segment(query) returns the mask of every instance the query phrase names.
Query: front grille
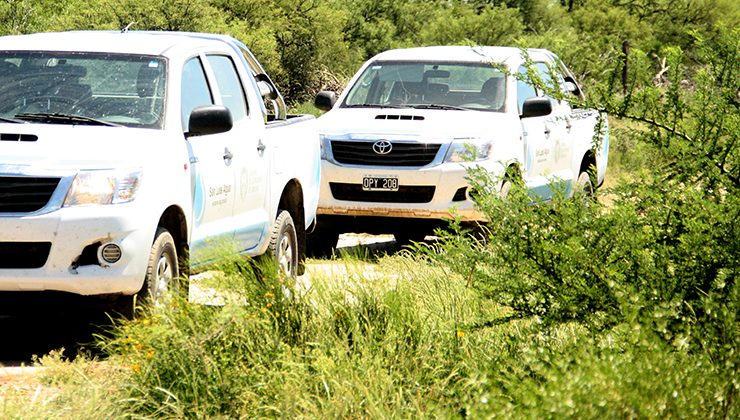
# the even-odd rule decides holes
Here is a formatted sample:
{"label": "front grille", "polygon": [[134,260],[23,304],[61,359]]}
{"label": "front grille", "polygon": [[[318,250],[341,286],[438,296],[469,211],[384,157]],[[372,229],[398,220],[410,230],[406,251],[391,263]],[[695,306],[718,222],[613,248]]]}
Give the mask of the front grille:
{"label": "front grille", "polygon": [[0,242],[0,269],[27,269],[40,268],[44,266],[47,260],[51,246],[51,242]]}
{"label": "front grille", "polygon": [[341,201],[347,201],[397,203],[428,203],[432,201],[435,191],[435,186],[399,186],[398,191],[364,191],[361,184],[330,183],[330,188],[334,198]]}
{"label": "front grille", "polygon": [[373,150],[374,141],[332,141],[331,145],[334,158],[337,162],[344,164],[379,166],[423,166],[429,164],[434,160],[441,145],[439,144],[433,144],[398,142],[391,142],[392,148],[390,152],[384,155],[378,154]]}
{"label": "front grille", "polygon": [[42,208],[47,204],[55,190],[59,182],[59,178],[33,177],[12,177],[0,176],[0,213],[23,212],[33,212]]}

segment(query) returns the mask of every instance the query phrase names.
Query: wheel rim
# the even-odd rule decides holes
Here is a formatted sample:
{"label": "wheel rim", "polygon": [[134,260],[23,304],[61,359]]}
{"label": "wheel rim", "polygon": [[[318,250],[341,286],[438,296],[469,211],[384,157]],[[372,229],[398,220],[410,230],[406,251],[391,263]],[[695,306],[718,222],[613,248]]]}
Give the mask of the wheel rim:
{"label": "wheel rim", "polygon": [[503,199],[507,198],[510,190],[511,188],[511,182],[508,180],[504,180],[500,190],[499,193],[499,197]]}
{"label": "wheel rim", "polygon": [[279,268],[282,273],[287,275],[292,276],[293,272],[293,258],[294,250],[290,235],[286,234],[281,237],[278,247],[278,256],[277,256]]}
{"label": "wheel rim", "polygon": [[167,255],[163,254],[159,259],[156,266],[155,277],[152,283],[152,294],[156,299],[160,297],[168,291],[174,277],[173,267]]}
{"label": "wheel rim", "polygon": [[594,195],[594,189],[589,175],[585,173],[581,173],[579,177],[580,193],[590,197]]}

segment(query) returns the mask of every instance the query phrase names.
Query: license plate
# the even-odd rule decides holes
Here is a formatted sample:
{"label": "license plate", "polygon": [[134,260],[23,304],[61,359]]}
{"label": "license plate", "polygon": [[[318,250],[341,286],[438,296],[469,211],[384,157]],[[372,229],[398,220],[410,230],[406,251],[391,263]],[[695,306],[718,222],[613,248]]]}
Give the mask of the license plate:
{"label": "license plate", "polygon": [[398,191],[399,186],[397,177],[363,177],[363,191]]}

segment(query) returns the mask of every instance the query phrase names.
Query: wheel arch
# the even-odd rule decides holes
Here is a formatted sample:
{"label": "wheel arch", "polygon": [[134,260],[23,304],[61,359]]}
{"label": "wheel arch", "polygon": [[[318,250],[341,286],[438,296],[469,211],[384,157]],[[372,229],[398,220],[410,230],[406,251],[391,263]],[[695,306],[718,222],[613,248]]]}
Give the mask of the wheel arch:
{"label": "wheel arch", "polygon": [[508,164],[505,169],[501,182],[503,183],[504,180],[519,181],[523,179],[521,168],[518,162],[513,162]]}

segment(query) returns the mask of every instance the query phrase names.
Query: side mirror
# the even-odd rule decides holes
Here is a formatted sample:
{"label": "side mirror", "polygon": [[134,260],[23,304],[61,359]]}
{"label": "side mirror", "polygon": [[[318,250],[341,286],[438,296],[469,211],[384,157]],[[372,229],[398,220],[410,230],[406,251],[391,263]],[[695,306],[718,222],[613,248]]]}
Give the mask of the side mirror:
{"label": "side mirror", "polygon": [[258,81],[257,84],[261,97],[273,100],[276,99],[277,95],[276,96],[275,91],[273,88],[268,82],[264,81]]}
{"label": "side mirror", "polygon": [[220,105],[209,105],[195,108],[190,114],[188,131],[186,137],[216,134],[226,132],[232,128],[233,124],[232,116],[228,108]]}
{"label": "side mirror", "polygon": [[577,96],[581,96],[581,92],[577,84],[574,79],[570,76],[566,76],[564,77],[565,85],[565,90]]}
{"label": "side mirror", "polygon": [[337,98],[335,93],[331,91],[322,91],[317,94],[314,103],[315,107],[323,111],[327,111],[331,110],[335,103]]}
{"label": "side mirror", "polygon": [[278,98],[278,93],[271,79],[265,73],[260,73],[255,76],[260,93],[263,98],[274,100]]}
{"label": "side mirror", "polygon": [[522,107],[522,113],[521,118],[525,118],[543,116],[549,115],[552,111],[552,104],[550,99],[546,97],[530,97],[525,100]]}

